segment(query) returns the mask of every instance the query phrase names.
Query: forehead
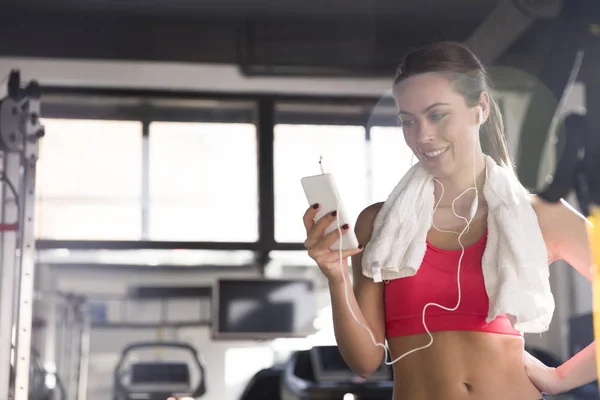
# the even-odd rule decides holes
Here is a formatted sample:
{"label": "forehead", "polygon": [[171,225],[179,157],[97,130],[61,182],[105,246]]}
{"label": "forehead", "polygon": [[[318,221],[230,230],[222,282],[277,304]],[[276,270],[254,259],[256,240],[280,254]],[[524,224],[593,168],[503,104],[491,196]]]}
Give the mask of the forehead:
{"label": "forehead", "polygon": [[452,84],[447,78],[440,74],[439,73],[425,73],[409,77],[396,85],[394,89],[394,95],[398,109],[405,110],[412,113],[419,113],[424,109],[432,104],[440,102],[449,103],[453,105],[458,104],[463,100],[459,93],[454,90]]}

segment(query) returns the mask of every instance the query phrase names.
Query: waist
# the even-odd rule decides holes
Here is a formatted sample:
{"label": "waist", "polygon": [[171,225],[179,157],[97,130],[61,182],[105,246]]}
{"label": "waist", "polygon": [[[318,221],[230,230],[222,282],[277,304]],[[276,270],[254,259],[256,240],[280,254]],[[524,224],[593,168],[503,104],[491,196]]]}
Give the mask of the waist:
{"label": "waist", "polygon": [[[494,333],[522,336],[520,332],[514,329],[508,317],[504,315],[499,316],[489,323],[486,322],[486,317],[479,314],[468,314],[466,313],[446,311],[435,312],[427,310],[425,314],[425,323],[429,332],[450,331],[472,331]],[[413,316],[386,320],[386,337],[390,338],[400,336],[405,336],[419,334],[427,332],[423,324],[422,314]]]}
{"label": "waist", "polygon": [[[394,363],[394,400],[436,400],[440,399],[451,400],[504,400],[508,399],[535,400],[542,398],[540,393],[530,381],[524,369],[523,362],[524,340],[519,337],[478,332],[433,332],[434,341],[430,347],[413,353]],[[391,339],[389,342],[392,360],[413,349],[427,344],[429,340],[427,333],[408,337]]]}

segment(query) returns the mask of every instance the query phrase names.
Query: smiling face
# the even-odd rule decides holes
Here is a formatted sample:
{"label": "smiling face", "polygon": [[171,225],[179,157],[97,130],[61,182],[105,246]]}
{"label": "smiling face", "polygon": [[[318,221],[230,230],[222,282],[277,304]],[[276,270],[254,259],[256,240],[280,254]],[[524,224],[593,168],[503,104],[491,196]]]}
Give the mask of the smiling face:
{"label": "smiling face", "polygon": [[473,169],[473,152],[477,160],[483,158],[480,142],[478,138],[480,117],[482,124],[488,116],[488,94],[483,92],[476,107],[470,107],[460,93],[456,91],[449,79],[441,74],[429,72],[409,77],[396,84],[394,90],[400,123],[407,143],[421,163],[432,175],[441,178],[449,177],[466,168]]}

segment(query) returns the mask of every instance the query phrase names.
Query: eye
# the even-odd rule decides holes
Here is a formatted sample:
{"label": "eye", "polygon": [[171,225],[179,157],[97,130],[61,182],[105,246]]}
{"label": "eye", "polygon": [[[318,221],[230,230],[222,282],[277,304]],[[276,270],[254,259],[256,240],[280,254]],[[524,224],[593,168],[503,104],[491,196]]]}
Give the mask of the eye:
{"label": "eye", "polygon": [[398,123],[399,127],[409,127],[413,125],[414,123],[414,121],[412,120],[401,119],[400,116],[398,119]]}
{"label": "eye", "polygon": [[431,119],[435,121],[438,121],[444,118],[447,114],[443,114],[435,113],[431,115]]}

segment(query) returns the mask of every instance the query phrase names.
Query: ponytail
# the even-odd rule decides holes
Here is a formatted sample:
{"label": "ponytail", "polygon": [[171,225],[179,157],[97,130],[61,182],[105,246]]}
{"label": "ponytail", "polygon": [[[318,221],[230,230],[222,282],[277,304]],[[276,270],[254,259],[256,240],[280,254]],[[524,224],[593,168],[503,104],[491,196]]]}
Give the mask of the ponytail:
{"label": "ponytail", "polygon": [[483,125],[480,134],[482,149],[484,153],[492,157],[496,162],[500,166],[514,170],[514,166],[511,159],[507,144],[502,116],[498,104],[490,93],[490,107],[488,119]]}

